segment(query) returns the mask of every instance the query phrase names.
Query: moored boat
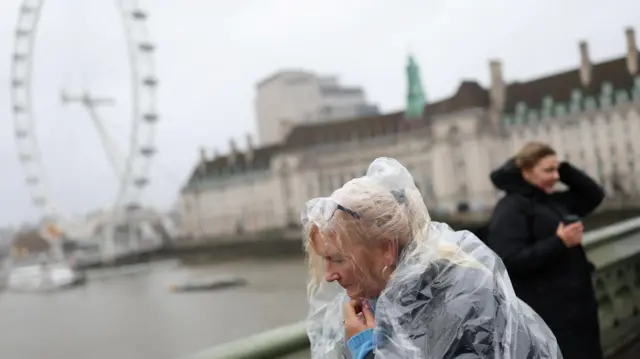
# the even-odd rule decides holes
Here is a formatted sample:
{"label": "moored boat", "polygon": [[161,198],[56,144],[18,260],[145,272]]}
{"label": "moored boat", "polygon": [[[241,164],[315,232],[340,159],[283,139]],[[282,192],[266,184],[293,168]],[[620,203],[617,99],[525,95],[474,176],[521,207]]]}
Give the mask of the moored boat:
{"label": "moored boat", "polygon": [[245,285],[248,283],[246,279],[238,277],[229,277],[227,278],[216,278],[196,280],[177,284],[171,284],[168,289],[173,292],[207,291],[223,289]]}
{"label": "moored boat", "polygon": [[72,287],[84,284],[86,279],[83,273],[75,271],[71,266],[62,262],[60,263],[32,264],[16,264],[10,268],[7,280],[7,290],[11,291],[28,292],[33,292],[48,291]]}

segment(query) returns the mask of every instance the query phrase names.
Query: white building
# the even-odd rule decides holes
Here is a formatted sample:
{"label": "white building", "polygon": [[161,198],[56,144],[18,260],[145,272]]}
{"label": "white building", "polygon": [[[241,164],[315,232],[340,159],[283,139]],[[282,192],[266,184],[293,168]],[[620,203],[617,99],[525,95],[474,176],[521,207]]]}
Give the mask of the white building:
{"label": "white building", "polygon": [[377,107],[367,103],[364,91],[359,87],[345,87],[339,84],[337,77],[331,76],[321,76],[305,71],[281,71],[259,82],[257,86],[257,96],[255,101],[256,115],[258,125],[259,141],[262,146],[282,142],[293,127],[299,124],[350,119],[379,113]]}
{"label": "white building", "polygon": [[196,238],[222,236],[245,231],[252,232],[298,224],[301,207],[311,197],[328,195],[346,181],[362,174],[373,159],[380,156],[394,157],[406,165],[413,174],[431,212],[471,211],[494,206],[498,194],[489,181],[489,172],[500,165],[526,142],[535,139],[547,142],[555,147],[561,157],[584,169],[605,186],[609,194],[640,195],[640,80],[638,56],[633,30],[626,32],[628,46],[626,56],[595,64],[590,61],[586,44],[579,45],[580,65],[575,69],[528,81],[507,83],[503,79],[500,61],[490,61],[491,84],[487,89],[473,81],[462,82],[453,97],[425,105],[423,118],[408,120],[400,113],[358,118],[349,121],[317,122],[295,126],[280,144],[257,148],[250,146],[244,153],[236,149],[229,155],[202,160],[182,193],[182,211],[185,231],[188,237]]}
{"label": "white building", "polygon": [[4,248],[8,248],[10,245],[15,232],[12,228],[0,228],[0,253]]}

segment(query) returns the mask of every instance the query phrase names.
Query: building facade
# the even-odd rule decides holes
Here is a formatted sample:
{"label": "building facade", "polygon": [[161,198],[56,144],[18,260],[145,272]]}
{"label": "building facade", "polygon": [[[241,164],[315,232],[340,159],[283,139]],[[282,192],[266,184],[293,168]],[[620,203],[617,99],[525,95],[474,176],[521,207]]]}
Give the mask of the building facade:
{"label": "building facade", "polygon": [[451,98],[426,104],[421,118],[410,118],[401,113],[363,117],[345,121],[307,123],[295,126],[281,143],[242,151],[234,150],[229,155],[202,159],[181,195],[182,218],[186,235],[192,238],[216,237],[297,225],[304,201],[317,196],[326,196],[352,178],[363,175],[372,159],[382,156],[394,157],[410,169],[431,213],[450,213],[491,209],[499,195],[488,179],[490,171],[503,163],[528,141],[541,140],[554,146],[562,159],[567,160],[582,168],[603,185],[610,196],[622,195],[629,196],[640,195],[640,78],[638,56],[633,29],[626,32],[628,46],[626,56],[595,64],[590,61],[586,44],[580,43],[580,65],[575,69],[529,81],[508,83],[502,78],[502,64],[498,61],[490,61],[491,83],[487,89],[473,81],[463,81]]}
{"label": "building facade", "polygon": [[345,87],[340,84],[337,77],[331,76],[321,76],[305,71],[281,71],[259,82],[257,86],[257,96],[255,102],[255,109],[258,126],[259,141],[262,146],[283,142],[286,137],[293,127],[300,124],[342,120],[378,114],[377,106],[368,103],[363,89],[359,87]]}

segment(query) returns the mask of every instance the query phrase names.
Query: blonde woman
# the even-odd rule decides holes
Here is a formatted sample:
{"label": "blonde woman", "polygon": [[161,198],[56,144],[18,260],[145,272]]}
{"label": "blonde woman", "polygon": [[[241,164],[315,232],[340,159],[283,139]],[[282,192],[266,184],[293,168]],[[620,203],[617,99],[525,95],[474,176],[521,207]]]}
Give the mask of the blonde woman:
{"label": "blonde woman", "polygon": [[308,332],[313,358],[422,358],[514,358],[561,358],[554,336],[542,320],[514,294],[504,266],[497,256],[468,231],[455,232],[445,224],[432,222],[422,198],[406,168],[393,159],[380,158],[373,161],[364,177],[351,180],[327,198],[316,198],[307,203],[301,219],[306,232],[305,243],[310,268]]}

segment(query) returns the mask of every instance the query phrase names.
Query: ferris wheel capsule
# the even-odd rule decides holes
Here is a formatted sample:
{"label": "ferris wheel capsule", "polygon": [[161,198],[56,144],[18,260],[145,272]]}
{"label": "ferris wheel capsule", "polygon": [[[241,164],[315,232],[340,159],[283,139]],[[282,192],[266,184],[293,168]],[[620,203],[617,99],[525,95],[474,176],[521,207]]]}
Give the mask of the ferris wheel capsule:
{"label": "ferris wheel capsule", "polygon": [[155,148],[150,146],[146,146],[141,148],[140,151],[143,156],[145,156],[149,157],[155,154],[156,153],[156,149]]}
{"label": "ferris wheel capsule", "polygon": [[151,52],[155,50],[155,45],[151,43],[147,42],[142,42],[144,43],[140,43],[138,46],[141,51],[147,52]]}
{"label": "ferris wheel capsule", "polygon": [[146,12],[140,9],[136,9],[132,11],[131,12],[131,13],[134,19],[139,20],[145,20],[147,19],[147,15]]}

